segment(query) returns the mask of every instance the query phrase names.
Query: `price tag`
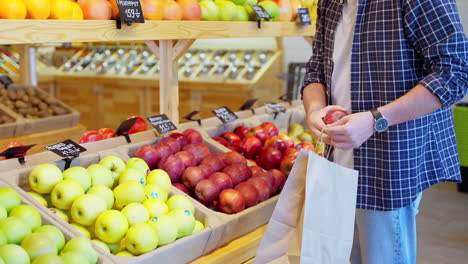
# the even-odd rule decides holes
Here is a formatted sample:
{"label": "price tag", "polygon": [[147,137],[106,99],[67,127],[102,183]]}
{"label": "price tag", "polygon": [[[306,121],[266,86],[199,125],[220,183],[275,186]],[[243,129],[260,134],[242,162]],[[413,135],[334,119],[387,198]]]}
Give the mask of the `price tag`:
{"label": "price tag", "polygon": [[309,25],[311,24],[311,20],[309,10],[308,8],[298,8],[298,15],[300,20],[300,24],[303,25]]}
{"label": "price tag", "polygon": [[144,23],[144,19],[141,5],[140,0],[116,0],[117,5],[119,9],[120,15],[120,20],[128,25],[132,23]]}
{"label": "price tag", "polygon": [[62,157],[66,158],[75,157],[79,156],[80,153],[86,151],[86,149],[77,143],[69,139],[65,140],[65,141],[51,145],[45,147],[45,148]]}
{"label": "price tag", "polygon": [[257,98],[253,98],[255,99],[250,99],[245,102],[240,108],[241,111],[242,109],[242,111],[251,109],[253,106],[258,100]]}
{"label": "price tag", "polygon": [[265,105],[272,109],[276,112],[286,112],[286,110],[282,105],[275,103],[266,103]]}
{"label": "price tag", "polygon": [[161,114],[161,115],[152,116],[147,118],[148,120],[153,126],[160,134],[165,135],[169,132],[177,129],[177,128],[172,122],[165,114]]}
{"label": "price tag", "polygon": [[3,156],[7,158],[8,159],[23,156],[25,156],[27,151],[31,148],[35,146],[37,144],[31,144],[33,145],[29,145],[21,146],[11,147],[7,149],[0,153],[0,156]]}
{"label": "price tag", "polygon": [[7,88],[13,83],[13,82],[9,76],[0,76],[0,83],[2,83],[6,89]]}
{"label": "price tag", "polygon": [[233,121],[239,118],[238,117],[238,116],[233,113],[228,107],[224,106],[213,110],[212,113],[225,124]]}
{"label": "price tag", "polygon": [[201,125],[201,120],[199,119],[194,119],[193,117],[199,113],[200,111],[195,110],[191,112],[184,117],[184,119],[188,120],[189,121],[196,121],[200,127]]}
{"label": "price tag", "polygon": [[257,17],[259,20],[264,19],[268,21],[272,18],[268,13],[262,6],[254,5],[250,5],[254,12],[256,13]]}

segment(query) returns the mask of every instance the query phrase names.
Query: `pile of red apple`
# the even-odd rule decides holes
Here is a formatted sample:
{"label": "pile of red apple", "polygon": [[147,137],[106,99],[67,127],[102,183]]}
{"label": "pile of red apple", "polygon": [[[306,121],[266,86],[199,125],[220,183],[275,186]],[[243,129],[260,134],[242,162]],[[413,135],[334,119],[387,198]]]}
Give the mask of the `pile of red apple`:
{"label": "pile of red apple", "polygon": [[[88,131],[84,132],[79,141],[80,144],[85,143],[98,141],[114,137],[116,136],[114,130],[110,128],[102,128],[97,131]],[[144,118],[135,116],[130,116],[127,120],[132,118],[137,117],[137,119],[131,128],[127,133],[131,134],[139,132],[146,131],[148,127]]]}
{"label": "pile of red apple", "polygon": [[266,200],[281,191],[287,177],[280,171],[276,169],[266,171],[256,165],[249,167],[246,158],[239,153],[234,151],[226,153],[212,153],[207,145],[203,143],[202,135],[197,130],[188,129],[181,133],[173,133],[168,137],[162,139],[153,145],[144,145],[137,150],[134,156],[144,159],[151,169],[159,168],[166,171],[169,175],[174,186],[190,195],[209,208],[230,214],[237,213],[245,209]]}

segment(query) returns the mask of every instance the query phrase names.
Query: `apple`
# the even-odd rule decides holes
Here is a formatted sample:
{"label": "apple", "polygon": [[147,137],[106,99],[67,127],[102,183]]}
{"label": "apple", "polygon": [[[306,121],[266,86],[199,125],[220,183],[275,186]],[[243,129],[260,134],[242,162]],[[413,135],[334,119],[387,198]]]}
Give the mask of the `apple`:
{"label": "apple", "polygon": [[119,241],[115,243],[105,243],[107,247],[110,251],[110,253],[114,254],[114,255],[120,251],[120,244],[122,240]]}
{"label": "apple", "polygon": [[238,191],[234,189],[227,189],[222,191],[219,195],[218,203],[218,207],[225,213],[230,214],[234,214],[239,212],[245,209],[245,200],[241,193]]}
{"label": "apple", "polygon": [[[110,155],[105,157],[99,161],[99,164],[111,170],[112,176],[114,180],[114,183],[118,181],[118,176],[122,170],[123,171],[126,167],[125,162],[120,158],[116,156],[112,155]],[[87,188],[84,189],[87,190]]]}
{"label": "apple", "polygon": [[143,145],[135,152],[134,157],[140,158],[144,160],[147,164],[150,169],[154,169],[159,161],[161,157],[159,156],[159,152],[154,149],[151,145]]}
{"label": "apple", "polygon": [[245,207],[247,208],[253,206],[255,206],[259,201],[258,197],[259,195],[257,190],[254,185],[248,182],[243,182],[239,184],[233,188],[238,191],[243,197],[245,201]]}
{"label": "apple", "polygon": [[77,223],[86,226],[93,224],[93,223],[100,213],[104,212],[107,208],[106,202],[100,197],[94,194],[84,194],[77,198],[72,204],[70,212],[72,219]]}
{"label": "apple", "polygon": [[256,189],[258,193],[258,201],[260,202],[264,201],[268,199],[270,195],[270,190],[267,184],[263,179],[259,178],[252,178],[247,181],[247,182],[253,185]]}
{"label": "apple", "polygon": [[1,259],[7,264],[28,264],[30,263],[30,259],[28,253],[21,246],[14,244],[8,244],[6,245],[0,246],[0,259]]}
{"label": "apple", "polygon": [[260,125],[263,129],[266,132],[267,136],[271,136],[278,135],[279,133],[278,127],[273,123],[271,122],[265,122]]}
{"label": "apple", "polygon": [[134,255],[140,255],[151,251],[157,247],[158,243],[158,238],[155,230],[150,224],[146,223],[138,223],[133,225],[129,228],[125,237],[126,248]]}
{"label": "apple", "polygon": [[107,244],[106,243],[96,239],[95,239],[91,240],[91,241],[103,250],[107,252],[108,253],[110,253],[110,250]]}
{"label": "apple", "polygon": [[177,234],[177,238],[179,238],[190,235],[193,231],[195,226],[195,219],[194,214],[189,210],[183,209],[177,208],[179,209],[173,209],[167,214],[172,217],[178,230]]}
{"label": "apple", "polygon": [[268,0],[264,0],[266,1],[259,2],[258,5],[264,8],[267,13],[271,16],[271,20],[269,21],[278,21],[281,13],[280,7],[278,6],[277,2],[272,1]]}
{"label": "apple", "polygon": [[63,172],[62,176],[64,180],[68,179],[72,179],[77,181],[78,182],[79,182],[83,189],[84,190],[86,190],[90,188],[91,184],[91,178],[86,168],[79,166],[74,166],[76,167],[71,167],[67,169]]}
{"label": "apple", "polygon": [[304,150],[315,152],[315,149],[313,145],[309,143],[305,142],[302,142],[298,144],[297,143],[296,148],[302,149],[306,149]]}
{"label": "apple", "polygon": [[185,185],[180,183],[174,183],[173,186],[187,194],[189,194],[189,191]]}
{"label": "apple", "polygon": [[120,173],[118,177],[119,179],[119,184],[121,184],[127,181],[136,181],[143,185],[147,184],[146,183],[146,174],[141,170],[134,168],[126,168]]}
{"label": "apple", "polygon": [[55,215],[61,219],[66,222],[69,222],[69,217],[63,210],[56,208],[48,208],[51,213]]}
{"label": "apple", "polygon": [[193,232],[192,230],[192,234],[200,231],[204,229],[205,228],[203,224],[204,223],[199,222],[201,221],[196,220],[195,222],[195,226]]}
{"label": "apple", "polygon": [[285,138],[278,135],[273,135],[275,136],[268,137],[263,147],[264,149],[268,147],[270,147],[277,148],[282,154],[288,148],[289,142],[286,141]]}
{"label": "apple", "polygon": [[115,243],[119,241],[124,237],[126,233],[128,228],[128,224],[127,219],[125,215],[119,211],[115,210],[108,210],[103,212],[97,217],[95,225],[95,233],[97,238],[102,241],[106,243]]}
{"label": "apple", "polygon": [[257,159],[257,164],[261,167],[267,170],[268,170],[279,167],[281,161],[283,157],[281,152],[279,149],[272,147],[268,147],[264,149],[263,149]]}
{"label": "apple", "polygon": [[169,136],[175,139],[176,139],[179,144],[181,149],[187,145],[188,143],[189,145],[188,141],[182,133],[178,133],[176,132],[169,135]]}
{"label": "apple", "polygon": [[187,168],[191,166],[195,166],[197,165],[195,161],[195,159],[192,153],[187,151],[180,151],[174,154],[174,155],[178,157],[182,160],[183,163],[185,168]]}
{"label": "apple", "polygon": [[109,188],[105,185],[101,184],[97,184],[90,188],[87,192],[87,194],[93,194],[98,196],[106,202],[107,208],[108,210],[112,208],[114,204],[114,195],[111,189]]}
{"label": "apple", "polygon": [[131,257],[136,256],[134,255],[128,251],[121,251],[117,253],[116,256]]}
{"label": "apple", "polygon": [[178,195],[178,194],[170,197],[167,202],[168,207],[169,211],[176,209],[182,209],[189,210],[193,215],[195,211],[195,210],[194,206],[190,199],[184,195]]}
{"label": "apple", "polygon": [[98,130],[98,133],[101,134],[102,138],[105,139],[111,138],[115,136],[115,131],[113,129],[109,128],[102,128]]}
{"label": "apple", "polygon": [[224,190],[225,189],[233,188],[233,182],[230,176],[225,173],[221,172],[216,172],[211,175],[210,175],[208,179],[218,186],[220,191]]}
{"label": "apple", "polygon": [[284,175],[288,176],[293,166],[296,159],[296,157],[289,156],[291,157],[286,157],[281,161],[280,166],[280,170]]}
{"label": "apple", "polygon": [[91,239],[91,234],[87,227],[84,226],[76,223],[71,223],[70,225],[74,228],[84,236],[90,239]]}
{"label": "apple", "polygon": [[87,169],[89,174],[91,178],[91,184],[94,185],[99,184],[103,184],[110,188],[112,188],[114,183],[114,178],[112,177],[112,173],[109,169],[104,166],[100,164],[92,164],[94,165],[90,165]]}
{"label": "apple", "polygon": [[194,192],[197,198],[205,202],[211,202],[217,199],[218,196],[221,190],[220,191],[220,186],[208,179],[205,179],[201,181],[196,185]]}
{"label": "apple", "polygon": [[68,241],[65,245],[61,253],[62,254],[72,251],[74,252],[78,252],[84,255],[88,259],[88,263],[91,264],[96,264],[98,260],[98,256],[97,253],[92,246],[91,242],[88,238],[84,237],[77,237]]}
{"label": "apple", "polygon": [[6,209],[4,209],[6,208],[0,205],[0,219],[4,219],[8,217],[8,213]]}
{"label": "apple", "polygon": [[240,148],[246,158],[253,158],[257,156],[261,152],[262,148],[262,142],[257,137],[253,136],[246,136],[241,143],[241,148]]}
{"label": "apple", "polygon": [[280,170],[276,169],[272,169],[268,171],[273,178],[274,180],[275,189],[281,191],[286,181],[286,177]]}
{"label": "apple", "polygon": [[53,241],[55,246],[56,246],[58,252],[60,252],[64,246],[65,242],[65,239],[63,234],[56,226],[50,225],[43,225],[39,227],[35,229],[34,228],[34,233],[41,233],[46,235]]}
{"label": "apple", "polygon": [[235,21],[237,17],[238,12],[237,7],[233,2],[227,1],[215,1],[214,3],[216,4],[219,10],[219,16],[218,20],[225,21]]}
{"label": "apple", "polygon": [[276,192],[277,191],[276,189],[275,180],[272,175],[268,172],[264,171],[262,171],[252,176],[255,178],[259,178],[265,181],[270,191],[270,196]]}
{"label": "apple", "polygon": [[304,132],[304,128],[301,124],[295,123],[293,123],[288,126],[288,135],[292,137],[296,137],[300,135],[300,134]]}
{"label": "apple", "polygon": [[229,166],[236,163],[247,164],[247,161],[243,155],[235,151],[231,151],[224,154],[227,160]]}
{"label": "apple", "polygon": [[170,155],[173,154],[171,147],[168,144],[164,143],[159,143],[159,142],[155,144],[154,143],[153,147],[159,155],[159,157],[161,157],[162,158]]}
{"label": "apple", "polygon": [[211,174],[215,172],[212,167],[211,167],[207,165],[199,165],[198,167],[201,169],[205,179],[209,177]]}
{"label": "apple", "polygon": [[180,178],[185,168],[183,161],[177,156],[173,155],[169,155],[161,159],[159,163],[158,164],[158,168],[163,170],[167,172],[171,180],[171,182],[177,182]]}
{"label": "apple", "polygon": [[10,217],[3,219],[0,220],[0,229],[5,235],[9,244],[18,244],[27,236],[32,233],[32,230],[29,224],[21,218],[13,216],[10,216]]}
{"label": "apple", "polygon": [[233,147],[234,149],[238,149],[240,148],[240,144],[242,140],[238,135],[232,132],[228,132],[226,133],[225,133],[221,136],[227,141],[229,146]]}
{"label": "apple", "polygon": [[140,203],[130,203],[121,210],[122,213],[126,216],[129,227],[137,223],[141,223],[146,222],[150,219],[148,211],[144,205]]}
{"label": "apple", "polygon": [[252,174],[253,175],[257,174],[259,172],[264,170],[259,166],[257,165],[253,165],[251,166],[250,167]]}
{"label": "apple", "polygon": [[[227,140],[222,137],[213,137],[212,139],[219,143],[220,144],[226,147],[230,146],[229,145],[227,141]],[[209,0],[205,0],[204,2],[209,2],[215,4]]]}
{"label": "apple", "polygon": [[324,123],[327,125],[331,124],[339,120],[348,114],[346,111],[337,109],[332,110],[328,111],[323,119]]}
{"label": "apple", "polygon": [[[32,190],[36,192],[41,194],[50,193],[55,185],[59,182],[63,180],[62,172],[57,166],[50,164],[47,163],[36,166],[30,173],[29,178],[29,183]],[[7,210],[10,209],[6,206]],[[1,193],[0,196],[1,199]]]}
{"label": "apple", "polygon": [[77,181],[73,179],[69,178],[62,181],[56,184],[52,191],[51,196],[52,204],[57,208],[61,209],[66,210],[70,209],[72,204],[75,199],[84,194],[83,186]]}
{"label": "apple", "polygon": [[204,179],[206,179],[205,175],[202,169],[199,167],[192,166],[185,169],[182,175],[182,183],[189,189],[194,189],[198,182],[199,182]]}
{"label": "apple", "polygon": [[14,189],[10,187],[3,187],[1,188],[0,189],[0,205],[4,207],[5,208],[7,212],[9,212],[15,207],[21,204],[21,199],[17,191]]}
{"label": "apple", "polygon": [[149,213],[150,218],[154,217],[155,216],[159,216],[159,215],[167,213],[169,210],[168,206],[167,205],[163,200],[156,198],[151,198],[146,200],[141,204],[143,204]]}
{"label": "apple", "polygon": [[200,2],[200,6],[202,10],[202,15],[201,20],[204,21],[215,21],[217,20],[219,16],[219,12],[218,8],[214,2],[210,0],[204,0]]}
{"label": "apple", "polygon": [[24,239],[21,243],[21,247],[27,252],[31,260],[33,260],[37,257],[44,254],[58,254],[57,248],[54,241],[45,234],[41,233],[33,233],[24,238]]}
{"label": "apple", "polygon": [[147,223],[151,225],[153,227],[157,234],[158,238],[158,246],[161,246],[169,244],[173,242],[177,239],[178,228],[174,220],[171,216],[167,215],[159,215],[161,216],[156,216],[147,221]]}
{"label": "apple", "polygon": [[297,139],[302,142],[312,143],[313,141],[313,136],[310,131],[306,130],[304,132],[297,136]]}
{"label": "apple", "polygon": [[134,202],[139,203],[143,202],[146,198],[143,186],[137,181],[127,181],[117,186],[113,191],[115,199],[114,207],[120,211],[124,206]]}
{"label": "apple", "polygon": [[147,130],[147,125],[145,119],[139,116],[131,116],[127,118],[127,120],[132,118],[137,117],[136,121],[135,122],[132,126],[130,130],[129,129],[128,133],[131,134],[139,132],[142,132]]}
{"label": "apple", "polygon": [[232,164],[231,166],[236,168],[243,172],[243,181],[245,181],[250,178],[252,177],[252,171],[248,165],[247,164],[235,163],[236,164]]}
{"label": "apple", "polygon": [[201,133],[194,129],[185,129],[187,130],[183,131],[183,134],[186,138],[189,144],[195,144],[202,143],[203,141],[203,139]]}
{"label": "apple", "polygon": [[173,154],[176,153],[181,150],[181,147],[178,141],[178,140],[175,139],[171,137],[164,137],[158,142],[160,143],[164,143],[170,146],[171,149]]}
{"label": "apple", "polygon": [[223,169],[228,166],[231,165],[229,161],[225,155],[224,153],[214,153],[213,155],[218,159],[221,161],[222,167]]}
{"label": "apple", "polygon": [[147,184],[143,187],[146,196],[148,199],[152,198],[156,198],[160,199],[165,202],[168,198],[168,192],[159,186],[155,184]]}
{"label": "apple", "polygon": [[70,252],[65,252],[61,254],[60,253],[60,258],[63,260],[64,264],[79,264],[88,263],[88,260],[86,256],[79,252],[69,251]]}
{"label": "apple", "polygon": [[6,235],[2,232],[4,231],[0,231],[0,246],[5,245],[8,243]]}
{"label": "apple", "polygon": [[145,175],[149,174],[150,170],[149,166],[148,165],[143,159],[135,157],[131,158],[126,162],[126,168],[129,168],[138,169],[145,173]]}
{"label": "apple", "polygon": [[239,126],[235,128],[233,132],[234,133],[240,137],[242,141],[245,137],[246,137],[249,130],[249,129],[244,126]]}
{"label": "apple", "polygon": [[261,142],[263,144],[266,140],[268,136],[268,135],[262,127],[259,126],[257,127],[250,128],[247,134],[247,136],[254,136],[258,138]]}
{"label": "apple", "polygon": [[44,254],[39,256],[30,263],[33,264],[63,264],[63,261],[58,255],[54,254]]}
{"label": "apple", "polygon": [[154,170],[153,170],[147,175],[146,180],[147,184],[155,184],[159,186],[164,189],[166,193],[170,193],[172,189],[172,184],[169,175],[164,170],[156,169]]}
{"label": "apple", "polygon": [[81,144],[90,142],[94,142],[98,141],[103,140],[103,138],[102,134],[97,131],[86,131],[80,138],[78,143]]}
{"label": "apple", "polygon": [[32,231],[33,230],[38,227],[42,225],[42,218],[38,210],[31,206],[30,205],[22,204],[12,209],[9,215],[11,217],[17,217],[21,219],[27,223],[30,227]]}
{"label": "apple", "polygon": [[184,147],[183,150],[186,151],[190,152],[194,157],[195,159],[195,163],[198,165],[207,155],[211,154],[211,152],[208,147],[204,144],[200,144],[189,144]]}
{"label": "apple", "polygon": [[232,165],[227,167],[221,171],[226,174],[230,177],[232,181],[232,185],[235,186],[246,179],[246,177],[244,173],[238,166]]}
{"label": "apple", "polygon": [[[27,192],[28,196],[29,195],[45,207],[48,207],[48,203],[47,201],[41,194],[31,191],[32,192]],[[0,213],[0,219],[5,218],[1,216],[3,216],[4,215]],[[2,209],[4,207],[0,205]],[[6,208],[5,211],[6,213]]]}

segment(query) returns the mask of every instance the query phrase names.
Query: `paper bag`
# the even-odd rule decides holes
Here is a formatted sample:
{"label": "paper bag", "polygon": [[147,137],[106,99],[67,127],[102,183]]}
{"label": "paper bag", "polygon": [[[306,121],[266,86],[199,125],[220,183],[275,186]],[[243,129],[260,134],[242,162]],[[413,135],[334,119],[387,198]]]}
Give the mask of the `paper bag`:
{"label": "paper bag", "polygon": [[349,259],[353,240],[358,173],[357,171],[342,167],[323,158],[314,153],[301,150],[281,194],[258,250],[254,263],[259,264],[285,264],[289,263],[316,264],[340,264],[349,263]]}

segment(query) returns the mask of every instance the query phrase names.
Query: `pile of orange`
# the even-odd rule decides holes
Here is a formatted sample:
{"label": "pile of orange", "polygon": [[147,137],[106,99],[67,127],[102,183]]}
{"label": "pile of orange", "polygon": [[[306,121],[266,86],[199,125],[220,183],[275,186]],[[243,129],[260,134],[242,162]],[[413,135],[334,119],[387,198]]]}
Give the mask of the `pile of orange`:
{"label": "pile of orange", "polygon": [[2,0],[2,7],[0,10],[0,19],[53,19],[76,20],[83,20],[83,13],[80,7],[76,2],[68,0]]}

